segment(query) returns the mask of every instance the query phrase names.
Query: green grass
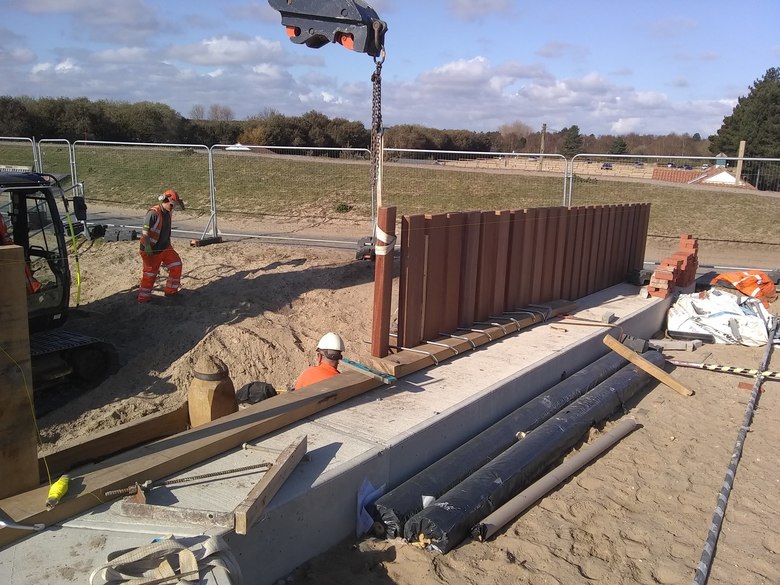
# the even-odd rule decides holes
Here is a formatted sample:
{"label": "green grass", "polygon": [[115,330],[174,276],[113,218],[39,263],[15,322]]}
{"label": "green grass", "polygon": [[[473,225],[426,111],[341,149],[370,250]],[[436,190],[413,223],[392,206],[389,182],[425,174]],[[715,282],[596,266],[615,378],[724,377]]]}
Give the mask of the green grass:
{"label": "green grass", "polygon": [[[218,213],[368,220],[371,215],[370,164],[364,160],[274,154],[268,151],[232,153],[215,150],[213,160]],[[726,190],[683,185],[587,178],[575,179],[572,205],[651,202],[650,234],[675,237],[684,232],[719,240],[780,244],[780,199],[746,190]],[[481,169],[442,167],[431,164],[386,163],[384,170],[383,204],[397,206],[399,215],[469,210],[513,209],[560,205],[563,200],[563,179],[561,174],[492,172]],[[86,200],[143,208],[153,203],[157,194],[174,187],[184,197],[188,210],[210,212],[208,155],[205,149],[175,147],[108,146],[79,145],[75,148],[78,178],[85,185]],[[62,143],[42,143],[42,161],[47,172],[70,173],[67,149]],[[32,165],[30,144],[0,142],[0,164]]]}

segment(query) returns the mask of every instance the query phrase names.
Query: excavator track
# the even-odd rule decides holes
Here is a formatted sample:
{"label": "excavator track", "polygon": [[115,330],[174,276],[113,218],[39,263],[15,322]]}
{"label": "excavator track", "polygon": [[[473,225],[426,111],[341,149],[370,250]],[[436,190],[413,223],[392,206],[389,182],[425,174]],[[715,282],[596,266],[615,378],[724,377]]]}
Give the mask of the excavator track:
{"label": "excavator track", "polygon": [[62,330],[36,333],[30,336],[30,348],[33,376],[33,384],[36,389],[54,386],[66,379],[70,381],[81,382],[91,385],[99,382],[118,370],[119,362],[117,351],[111,344],[96,338]]}

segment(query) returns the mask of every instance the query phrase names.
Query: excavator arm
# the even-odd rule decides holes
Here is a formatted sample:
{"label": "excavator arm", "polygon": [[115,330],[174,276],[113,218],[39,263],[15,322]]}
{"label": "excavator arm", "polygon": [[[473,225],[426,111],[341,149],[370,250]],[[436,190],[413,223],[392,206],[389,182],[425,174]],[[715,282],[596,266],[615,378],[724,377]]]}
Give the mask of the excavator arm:
{"label": "excavator arm", "polygon": [[293,42],[313,48],[319,48],[329,43],[337,43],[357,52],[367,53],[375,58],[380,57],[384,49],[384,37],[387,30],[387,24],[379,18],[375,11],[361,0],[268,0],[270,6],[281,13],[281,23],[286,27],[288,35]]}

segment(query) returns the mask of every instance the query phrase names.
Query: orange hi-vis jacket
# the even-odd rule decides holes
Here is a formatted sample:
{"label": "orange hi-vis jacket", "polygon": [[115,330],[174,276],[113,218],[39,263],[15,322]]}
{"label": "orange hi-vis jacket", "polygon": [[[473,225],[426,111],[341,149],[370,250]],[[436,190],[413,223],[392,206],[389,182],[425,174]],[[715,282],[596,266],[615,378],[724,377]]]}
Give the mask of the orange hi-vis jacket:
{"label": "orange hi-vis jacket", "polygon": [[[25,262],[25,271],[26,289],[28,294],[32,294],[38,292],[41,288],[41,284],[33,275],[29,265]],[[0,245],[13,245],[14,243],[8,232],[7,228],[1,214],[0,217]]]}
{"label": "orange hi-vis jacket", "polygon": [[293,389],[298,390],[302,388],[340,374],[339,370],[335,367],[328,363],[324,362],[316,366],[312,366],[303,371],[298,377],[296,381]]}
{"label": "orange hi-vis jacket", "polygon": [[738,271],[720,274],[711,280],[711,284],[716,285],[720,281],[732,286],[739,291],[747,296],[753,297],[761,300],[764,306],[768,308],[769,302],[774,300],[777,296],[776,288],[774,283],[768,275],[762,271],[756,270],[749,270],[745,271]]}

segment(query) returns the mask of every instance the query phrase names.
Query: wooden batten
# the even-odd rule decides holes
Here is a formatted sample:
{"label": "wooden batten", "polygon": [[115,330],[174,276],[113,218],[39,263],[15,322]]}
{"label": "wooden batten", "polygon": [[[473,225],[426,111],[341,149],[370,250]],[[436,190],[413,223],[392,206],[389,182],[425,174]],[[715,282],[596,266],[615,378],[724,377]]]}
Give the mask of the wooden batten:
{"label": "wooden batten", "polygon": [[[382,359],[373,359],[373,368],[389,373],[398,378],[431,366],[499,338],[541,322],[539,317],[528,315],[511,315],[515,321],[499,319],[501,326],[478,326],[479,331],[469,331],[457,330],[457,337],[440,337],[429,341],[435,341],[436,345],[424,343],[412,348],[402,349],[397,353]],[[563,299],[540,305],[550,309],[549,316],[555,316],[573,311],[577,304]]]}

